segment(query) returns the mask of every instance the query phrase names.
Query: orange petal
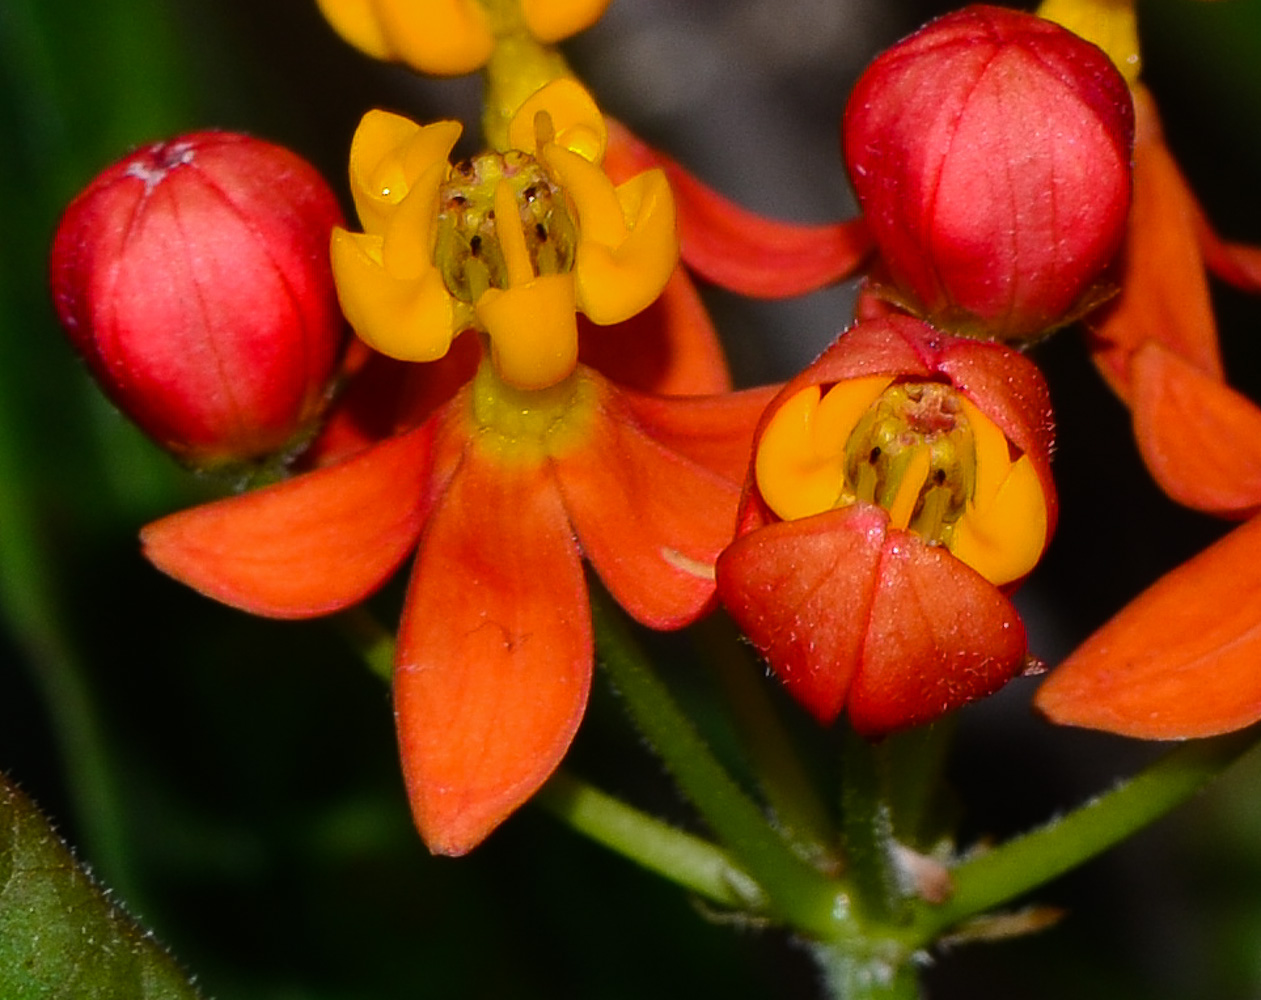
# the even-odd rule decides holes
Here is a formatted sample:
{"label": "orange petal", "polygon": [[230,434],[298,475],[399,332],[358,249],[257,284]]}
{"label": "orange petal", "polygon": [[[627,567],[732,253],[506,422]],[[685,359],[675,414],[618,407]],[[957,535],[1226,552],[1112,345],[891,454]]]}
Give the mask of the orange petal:
{"label": "orange petal", "polygon": [[792,695],[824,724],[834,721],[844,706],[860,660],[876,588],[878,566],[887,535],[888,517],[869,505],[855,505],[795,521],[776,521],[740,537],[722,554],[718,562],[718,589],[723,604]]}
{"label": "orange petal", "polygon": [[734,535],[739,486],[735,480],[723,478],[659,444],[637,425],[611,385],[604,383],[604,406],[596,413],[588,441],[580,448],[554,458],[554,465],[566,506],[584,552],[614,597],[636,620],[658,629],[678,628],[695,620],[706,610],[714,594],[713,565],[719,553]]}
{"label": "orange petal", "polygon": [[400,628],[394,694],[404,774],[416,822],[429,848],[437,854],[460,855],[476,846],[548,778],[565,753],[582,717],[590,684],[593,650],[587,595],[580,559],[555,483],[539,464],[497,462],[471,444],[434,512],[423,539]]}
{"label": "orange petal", "polygon": [[773,299],[800,295],[852,277],[863,266],[874,247],[866,225],[861,218],[833,224],[799,224],[766,218],[743,208],[704,185],[677,163],[646,146],[624,127],[609,121],[609,147],[604,166],[614,179],[654,165],[664,168],[675,196],[682,257],[686,264],[704,278],[720,286],[752,297]]}
{"label": "orange petal", "polygon": [[651,437],[669,449],[735,483],[743,483],[751,461],[753,435],[766,407],[781,387],[773,385],[709,396],[689,397],[663,397],[622,391],[622,399],[633,415],[634,420]]}
{"label": "orange petal", "polygon": [[1224,516],[1246,516],[1261,506],[1261,409],[1249,399],[1208,375],[1160,344],[1148,343],[1135,354],[1131,364],[1132,410],[1135,436],[1146,465],[1159,486],[1174,500],[1189,507]]}
{"label": "orange petal", "polygon": [[387,579],[414,546],[426,512],[432,430],[426,426],[379,444],[344,461],[261,490],[176,513],[146,526],[140,534],[144,553],[160,570],[214,599],[256,614],[282,618],[311,617],[335,611],[363,599]]}
{"label": "orange petal", "polygon": [[889,532],[877,573],[878,582],[865,635],[861,666],[848,695],[847,712],[854,729],[867,737],[878,737],[895,730],[926,723],[969,702],[994,693],[1022,670],[1027,647],[1025,629],[1014,607],[995,586],[939,546],[930,546],[910,532]]}
{"label": "orange petal", "polygon": [[1240,729],[1261,720],[1261,519],[1254,518],[1154,583],[1087,640],[1051,674],[1036,695],[1035,705],[1055,723],[1098,729],[1144,739],[1179,739],[1204,737]]}
{"label": "orange petal", "polygon": [[1157,340],[1209,375],[1221,379],[1222,368],[1199,238],[1201,212],[1192,192],[1164,142],[1155,106],[1149,94],[1140,87],[1134,93],[1137,126],[1131,215],[1123,257],[1120,294],[1091,321],[1094,360],[1108,383],[1127,403],[1131,397],[1128,368],[1131,355],[1147,340]]}
{"label": "orange petal", "polygon": [[1213,274],[1243,291],[1261,295],[1261,248],[1225,240],[1218,236],[1201,212],[1199,223],[1199,237],[1205,262]]}
{"label": "orange petal", "polygon": [[650,306],[624,322],[601,328],[579,314],[580,360],[619,383],[642,391],[671,395],[722,393],[730,390],[731,380],[720,340],[698,292],[682,266],[677,266],[660,296]]}

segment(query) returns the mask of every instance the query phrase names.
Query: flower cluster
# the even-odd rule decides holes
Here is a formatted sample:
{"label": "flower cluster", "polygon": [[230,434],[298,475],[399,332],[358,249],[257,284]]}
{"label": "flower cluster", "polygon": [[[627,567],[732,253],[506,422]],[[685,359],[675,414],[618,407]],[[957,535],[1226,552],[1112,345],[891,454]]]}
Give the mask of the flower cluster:
{"label": "flower cluster", "polygon": [[[350,189],[363,231],[347,230],[309,168],[253,141],[192,137],[136,155],[102,177],[68,213],[54,252],[54,285],[64,321],[109,392],[160,442],[199,461],[279,450],[322,409],[338,357],[336,301],[359,338],[343,362],[340,392],[291,479],[167,517],[143,529],[144,553],[160,570],[214,598],[255,614],[297,619],[343,610],[368,598],[414,554],[394,659],[394,703],[404,776],[417,825],[432,851],[457,855],[474,847],[551,776],[584,715],[595,652],[583,560],[633,619],[653,629],[680,629],[722,603],[791,694],[824,725],[840,717],[869,739],[930,721],[998,689],[1035,663],[1011,595],[1040,561],[1057,525],[1050,393],[1022,346],[1085,317],[1099,368],[1133,411],[1137,441],[1155,476],[1176,499],[1212,512],[1248,517],[1261,507],[1261,411],[1223,383],[1200,261],[1247,287],[1261,287],[1261,254],[1214,237],[1162,144],[1154,109],[1138,82],[1131,9],[1119,0],[1048,0],[1042,16],[978,5],[938,19],[878,57],[855,86],[841,124],[843,155],[863,216],[810,227],[761,218],[735,205],[605,115],[553,45],[600,17],[602,0],[319,0],[334,29],[366,53],[433,74],[486,72],[485,148],[453,165],[461,124],[369,111],[350,145]],[[1049,717],[1144,735],[1199,735],[1261,718],[1261,684],[1240,681],[1260,641],[1246,607],[1205,626],[1203,598],[1183,606],[1189,587],[1215,594],[1231,579],[1261,593],[1256,519],[1160,585],[1072,658],[1040,693]],[[722,352],[689,274],[759,298],[795,295],[862,273],[858,320],[789,384],[732,392]],[[273,264],[234,284],[214,268],[194,271],[159,238],[176,198],[219,206],[195,226],[211,262],[248,252]],[[1209,658],[1236,688],[1176,710]],[[1179,621],[1188,640],[1151,651],[1146,631],[1153,620]],[[218,399],[245,400],[228,417],[201,414]],[[220,146],[239,151],[244,167],[213,167]],[[214,169],[219,203],[193,183]]]}

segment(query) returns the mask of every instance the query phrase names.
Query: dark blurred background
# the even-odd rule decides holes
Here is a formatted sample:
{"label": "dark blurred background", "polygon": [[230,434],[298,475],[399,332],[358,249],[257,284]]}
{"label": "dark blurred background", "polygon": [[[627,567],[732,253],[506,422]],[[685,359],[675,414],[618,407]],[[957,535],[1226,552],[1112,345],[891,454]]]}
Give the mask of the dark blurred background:
{"label": "dark blurred background", "polygon": [[[361,113],[379,105],[423,119],[479,115],[477,80],[430,82],[362,57],[334,37],[310,0],[4,0],[0,6],[0,199],[7,221],[0,247],[0,766],[33,796],[102,879],[223,1000],[618,997],[817,997],[812,968],[794,942],[715,919],[676,890],[527,807],[467,860],[430,859],[410,824],[397,770],[388,695],[327,623],[266,623],[214,604],[160,576],[139,557],[135,531],[148,520],[220,492],[149,445],[102,399],[56,328],[45,287],[46,252],[61,208],[98,170],[143,142],[210,125],[248,131],[292,147],[316,163],[344,195],[345,150]],[[746,206],[792,219],[821,221],[854,213],[837,152],[836,124],[850,85],[874,53],[950,5],[901,0],[615,0],[604,20],[566,49],[609,110]],[[942,954],[926,975],[932,997],[1049,997],[1242,1000],[1261,996],[1261,762],[1245,762],[1191,807],[1035,897],[1070,911],[1064,923],[1040,936]],[[1069,332],[1038,348],[1059,405],[1062,526],[1045,563],[1021,595],[1036,653],[1052,663],[1149,581],[1223,532],[1225,526],[1179,510],[1153,490],[1134,452],[1124,411],[1093,373],[1080,338]],[[1261,2],[1157,0],[1140,3],[1148,80],[1164,112],[1168,137],[1213,218],[1228,236],[1261,243]],[[1027,708],[1032,684],[1024,682],[964,714],[950,776],[965,810],[964,841],[1017,833],[1103,789],[1153,756],[1153,747],[1046,727]],[[707,291],[742,384],[781,379],[811,359],[848,320],[853,289],[841,287],[788,303],[753,303]],[[649,807],[683,813],[608,692],[600,683],[573,755],[574,770]],[[1261,399],[1261,303],[1216,288],[1228,368],[1235,384]],[[386,616],[398,598],[391,590],[378,600]],[[695,669],[677,644],[677,671]]]}

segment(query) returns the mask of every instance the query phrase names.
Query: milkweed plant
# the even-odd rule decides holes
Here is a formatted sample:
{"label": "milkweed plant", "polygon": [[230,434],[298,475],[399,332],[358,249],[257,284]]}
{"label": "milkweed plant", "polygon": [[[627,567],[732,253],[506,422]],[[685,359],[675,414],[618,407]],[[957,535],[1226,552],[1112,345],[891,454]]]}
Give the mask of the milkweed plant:
{"label": "milkweed plant", "polygon": [[[635,889],[695,904],[672,924],[677,952],[711,935],[782,943],[793,975],[714,989],[717,994],[875,999],[935,996],[935,969],[1089,920],[1048,885],[1177,808],[1249,749],[1261,711],[1261,410],[1245,389],[1247,355],[1220,343],[1214,297],[1261,292],[1259,236],[1202,204],[1166,133],[1143,64],[1146,7],[1131,0],[1046,0],[1034,9],[972,3],[881,41],[835,100],[837,200],[798,222],[718,190],[688,143],[635,118],[636,61],[614,61],[627,80],[609,96],[575,51],[631,0],[311,0],[338,63],[417,83],[361,108],[332,171],[266,136],[210,122],[137,141],[76,179],[44,254],[48,302],[101,399],[161,448],[178,497],[133,517],[135,565],[113,597],[141,605],[155,594],[263,637],[285,677],[264,724],[304,737],[292,763],[252,758],[253,795],[283,804],[286,783],[366,784],[336,700],[300,696],[330,682],[310,644],[333,647],[339,673],[362,677],[393,851],[386,861],[358,840],[372,816],[303,817],[374,873],[322,894],[353,925],[402,864],[411,893],[394,910],[518,909],[513,884],[538,865],[581,881],[563,860],[580,848],[610,854],[619,889],[593,883],[567,946],[506,956],[488,929],[484,962],[550,966],[584,950]],[[198,980],[180,930],[166,953],[115,902],[162,930],[162,907],[124,877],[110,901],[50,839],[34,806],[7,784],[13,834],[0,855],[0,981],[12,997],[235,995],[230,981]],[[1154,502],[1183,511],[1198,540],[1145,539],[1170,559],[1074,553],[1070,572],[1055,548],[1075,526]],[[810,361],[749,364],[748,329],[797,299],[835,288]],[[1066,796],[1018,756],[1087,729],[1119,779]],[[198,743],[199,770],[171,762],[181,801],[197,799],[235,735],[180,724],[182,705],[135,701],[161,714],[171,746]],[[405,974],[415,996],[534,996],[510,972],[465,962],[448,980],[427,979],[429,958]],[[1120,594],[1069,642],[1051,634],[1042,595],[1078,582]],[[987,829],[982,798],[1037,798],[1026,829]],[[1003,778],[959,791],[961,755],[1007,763]],[[1119,455],[1104,467],[1073,464],[1072,448],[1101,435]],[[258,679],[227,668],[217,697],[248,704]],[[786,5],[784,18],[860,18],[858,6]],[[477,900],[443,887],[469,870],[495,873]],[[618,995],[549,971],[549,995]],[[160,622],[149,637],[122,638],[133,657],[163,658]],[[798,332],[769,322],[759,349],[770,357]],[[84,694],[47,685],[53,718]],[[80,911],[99,915],[99,931],[58,931]],[[369,977],[327,995],[382,996]],[[411,946],[400,939],[384,950],[403,968]],[[1107,466],[1142,468],[1137,487]],[[295,867],[292,907],[308,894]],[[107,682],[128,689],[125,662]],[[530,832],[506,857],[497,845]]]}

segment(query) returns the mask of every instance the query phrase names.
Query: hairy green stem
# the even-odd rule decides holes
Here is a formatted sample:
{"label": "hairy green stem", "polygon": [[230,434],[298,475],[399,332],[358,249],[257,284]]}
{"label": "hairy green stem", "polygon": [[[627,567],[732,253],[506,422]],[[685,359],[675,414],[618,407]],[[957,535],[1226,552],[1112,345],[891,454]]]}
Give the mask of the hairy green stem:
{"label": "hairy green stem", "polygon": [[697,624],[698,639],[722,688],[743,736],[742,747],[755,772],[759,786],[781,830],[818,862],[834,864],[837,837],[833,822],[797,751],[792,737],[771,699],[767,684],[751,661],[750,648],[742,645],[730,621],[717,614]]}
{"label": "hairy green stem", "polygon": [[334,619],[342,634],[353,647],[368,668],[376,675],[388,684],[392,681],[393,665],[396,644],[394,634],[389,630],[363,605],[357,605],[346,609],[336,615]]}
{"label": "hairy green stem", "polygon": [[917,901],[908,939],[915,945],[925,945],[968,918],[1006,904],[1062,874],[1077,867],[1144,828],[1193,795],[1256,744],[1256,733],[1250,730],[1182,745],[1130,780],[1043,827],[968,860],[953,870],[954,895],[941,906]]}
{"label": "hairy green stem", "polygon": [[563,771],[558,771],[535,797],[535,801],[574,829],[627,858],[717,905],[734,909],[755,910],[764,908],[765,901],[756,883],[744,872],[735,866],[726,852],[705,840],[675,828],[641,811]]}
{"label": "hairy green stem", "polygon": [[662,759],[678,785],[730,853],[735,864],[750,874],[766,893],[771,914],[798,929],[826,940],[844,931],[838,924],[838,885],[801,859],[718,761],[632,639],[623,621],[602,594],[592,593],[592,610],[596,628],[598,657],[615,687],[619,690],[637,727]]}
{"label": "hairy green stem", "polygon": [[843,748],[842,777],[842,833],[846,866],[844,882],[852,888],[851,899],[857,915],[865,923],[886,924],[896,921],[900,915],[901,899],[893,854],[893,826],[886,792],[885,773],[879,747],[872,746],[846,726]]}

